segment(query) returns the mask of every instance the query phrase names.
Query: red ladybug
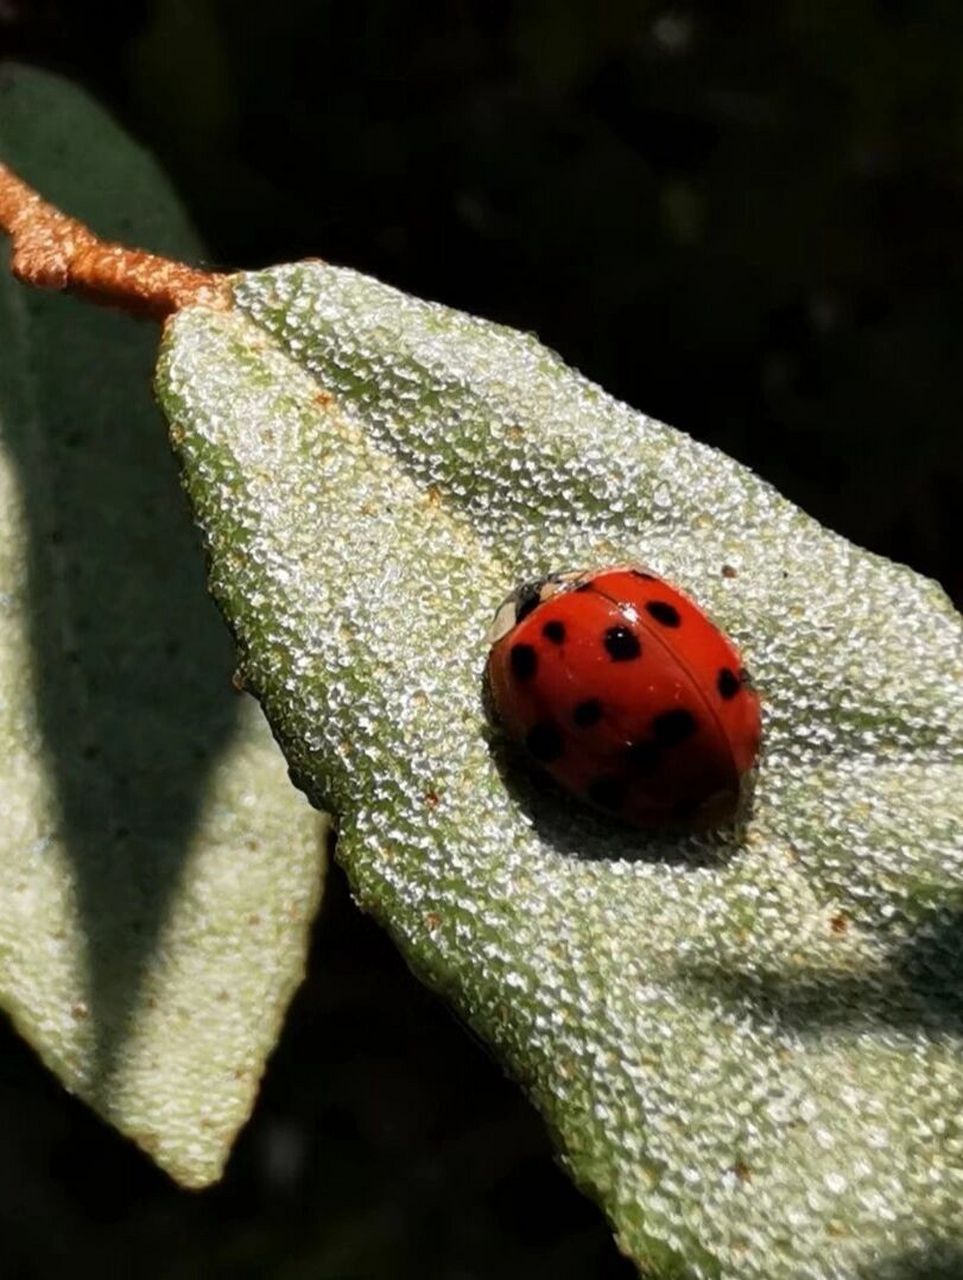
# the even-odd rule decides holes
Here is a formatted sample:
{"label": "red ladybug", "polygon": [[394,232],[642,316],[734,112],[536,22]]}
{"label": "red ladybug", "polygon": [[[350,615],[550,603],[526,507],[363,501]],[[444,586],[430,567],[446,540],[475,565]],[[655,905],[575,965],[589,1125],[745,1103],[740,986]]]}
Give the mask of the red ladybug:
{"label": "red ladybug", "polygon": [[639,826],[670,824],[694,827],[718,825],[736,814],[744,779],[754,764],[760,742],[760,704],[735,646],[681,590],[638,566],[617,566],[600,570],[555,574],[518,588],[500,607],[492,624],[487,672],[495,715],[509,738],[523,745],[529,757],[566,788],[596,806]]}

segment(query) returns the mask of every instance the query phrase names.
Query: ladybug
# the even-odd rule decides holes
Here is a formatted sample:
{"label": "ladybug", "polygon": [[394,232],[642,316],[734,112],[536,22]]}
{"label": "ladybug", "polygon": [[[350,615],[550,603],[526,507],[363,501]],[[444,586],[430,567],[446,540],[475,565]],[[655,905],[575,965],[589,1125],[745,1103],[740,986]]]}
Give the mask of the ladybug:
{"label": "ladybug", "polygon": [[620,565],[596,570],[556,573],[517,588],[498,609],[491,628],[487,675],[492,711],[509,739],[522,745],[528,757],[570,792],[636,826],[712,827],[734,817],[760,742],[760,703],[734,645],[692,600],[678,588],[639,566]]}

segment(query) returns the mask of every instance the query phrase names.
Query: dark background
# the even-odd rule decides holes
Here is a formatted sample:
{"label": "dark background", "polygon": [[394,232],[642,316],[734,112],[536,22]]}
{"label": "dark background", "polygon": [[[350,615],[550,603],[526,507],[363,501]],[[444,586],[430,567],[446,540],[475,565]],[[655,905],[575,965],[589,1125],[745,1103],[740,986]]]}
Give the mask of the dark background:
{"label": "dark background", "polygon": [[[938,578],[959,603],[963,596],[959,514],[963,501],[960,357],[963,339],[963,8],[957,0],[801,0],[797,3],[576,3],[572,0],[326,3],[321,0],[131,0],[113,5],[72,0],[0,0],[0,52],[61,71],[93,90],[168,168],[219,266],[255,266],[314,254],[368,271],[409,290],[533,331],[610,391],[742,459],[819,519],[862,544]],[[57,1088],[9,1033],[0,1048],[0,1276],[54,1275],[65,1268],[117,1270],[129,1252],[142,1276],[615,1277],[628,1275],[599,1217],[554,1168],[540,1125],[480,1051],[407,973],[386,942],[354,912],[336,872],[316,935],[314,965],[223,1185],[200,1195],[182,1192]]]}

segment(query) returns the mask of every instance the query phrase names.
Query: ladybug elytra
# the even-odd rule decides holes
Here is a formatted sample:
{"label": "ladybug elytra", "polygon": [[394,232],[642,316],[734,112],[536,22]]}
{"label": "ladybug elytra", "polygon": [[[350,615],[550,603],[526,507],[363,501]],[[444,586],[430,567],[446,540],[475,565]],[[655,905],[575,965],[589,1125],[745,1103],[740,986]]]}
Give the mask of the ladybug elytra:
{"label": "ladybug elytra", "polygon": [[555,574],[518,588],[499,608],[491,629],[487,674],[495,715],[507,736],[523,747],[529,759],[580,798],[635,825],[705,827],[725,822],[737,813],[745,779],[754,765],[760,741],[760,703],[734,645],[684,592],[641,567],[622,565],[603,569]]}

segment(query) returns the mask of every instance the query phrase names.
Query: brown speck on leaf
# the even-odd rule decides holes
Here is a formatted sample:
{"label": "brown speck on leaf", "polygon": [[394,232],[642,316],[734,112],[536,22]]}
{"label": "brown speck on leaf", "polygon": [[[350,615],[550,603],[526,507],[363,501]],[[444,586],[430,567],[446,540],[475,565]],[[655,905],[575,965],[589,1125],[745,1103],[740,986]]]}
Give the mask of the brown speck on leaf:
{"label": "brown speck on leaf", "polygon": [[441,504],[442,500],[442,495],[440,489],[435,485],[429,485],[425,491],[425,499],[429,506],[437,506]]}
{"label": "brown speck on leaf", "polygon": [[844,912],[838,912],[831,917],[829,923],[831,932],[836,935],[843,935],[848,929],[850,921],[848,915]]}
{"label": "brown speck on leaf", "polygon": [[740,1182],[745,1183],[752,1181],[752,1172],[749,1166],[743,1160],[739,1159],[731,1166],[731,1171]]}
{"label": "brown speck on leaf", "polygon": [[172,445],[177,446],[182,444],[186,435],[184,427],[181,424],[175,423],[169,427],[169,438]]}
{"label": "brown speck on leaf", "polygon": [[428,930],[433,932],[441,925],[441,918],[439,914],[435,912],[427,912],[424,918],[425,924]]}
{"label": "brown speck on leaf", "polygon": [[230,999],[230,993],[226,988],[222,988],[217,994],[216,998],[219,1003],[227,1003]]}
{"label": "brown speck on leaf", "polygon": [[432,809],[436,808],[439,803],[439,795],[433,790],[426,792],[424,798],[425,804]]}
{"label": "brown speck on leaf", "polygon": [[248,916],[247,921],[248,925],[255,927],[261,925],[261,916],[257,913],[253,913]]}
{"label": "brown speck on leaf", "polygon": [[336,401],[334,395],[325,389],[321,389],[314,395],[314,403],[322,409],[327,410],[335,405]]}
{"label": "brown speck on leaf", "polygon": [[80,1001],[71,1006],[71,1016],[78,1021],[86,1019],[89,1015],[89,1008],[85,1002]]}
{"label": "brown speck on leaf", "polygon": [[507,437],[511,440],[517,441],[522,439],[524,435],[523,428],[517,424],[511,424],[506,430]]}
{"label": "brown speck on leaf", "polygon": [[244,676],[239,667],[232,673],[231,680],[231,684],[235,692],[240,694],[246,691],[246,685]]}
{"label": "brown speck on leaf", "polygon": [[738,576],[738,572],[736,568],[729,564],[723,564],[721,570],[722,576],[728,579],[732,579]]}

